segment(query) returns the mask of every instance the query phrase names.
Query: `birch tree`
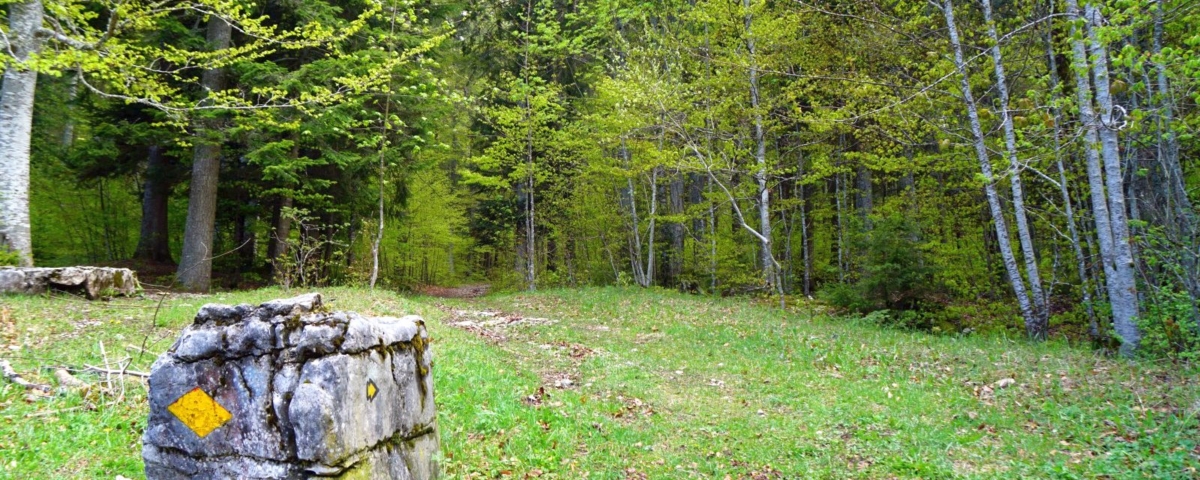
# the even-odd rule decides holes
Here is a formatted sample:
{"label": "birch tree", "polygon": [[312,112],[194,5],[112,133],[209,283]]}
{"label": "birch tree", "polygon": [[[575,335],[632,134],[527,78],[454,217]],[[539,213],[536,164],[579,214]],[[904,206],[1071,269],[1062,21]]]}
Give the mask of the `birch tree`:
{"label": "birch tree", "polygon": [[1013,212],[1017,229],[1017,234],[1025,264],[1025,273],[1028,278],[1030,294],[1032,298],[1032,323],[1027,319],[1027,332],[1032,338],[1045,339],[1049,326],[1049,312],[1047,306],[1047,299],[1044,293],[1032,234],[1026,213],[1024,193],[1021,178],[1023,168],[1017,154],[1016,137],[1010,106],[1009,90],[1001,50],[1001,43],[992,14],[992,0],[982,0],[984,19],[989,40],[1001,116],[1005,149],[1009,162],[1008,174],[1012,195]]}
{"label": "birch tree", "polygon": [[[1097,113],[1093,101],[1093,76],[1103,74],[1103,78],[1095,78],[1096,82],[1104,81],[1104,94],[1110,110],[1103,115],[1111,122],[1112,114],[1107,82],[1107,66],[1091,68],[1089,61],[1099,64],[1107,62],[1107,54],[1089,59],[1088,48],[1084,39],[1092,42],[1094,51],[1099,46],[1094,30],[1100,26],[1091,24],[1094,18],[1089,4],[1086,19],[1081,12],[1076,0],[1066,0],[1067,15],[1071,22],[1071,48],[1073,68],[1076,81],[1076,100],[1083,132],[1083,146],[1092,210],[1105,276],[1105,280],[1115,328],[1122,341],[1121,352],[1125,355],[1133,355],[1140,337],[1136,323],[1138,308],[1131,247],[1128,242],[1128,227],[1125,221],[1124,188],[1115,135],[1115,125],[1105,124]],[[1107,144],[1101,140],[1101,129],[1107,130]],[[1106,150],[1103,167],[1101,163],[1101,152]]]}
{"label": "birch tree", "polygon": [[1028,333],[1032,336],[1036,336],[1040,323],[1032,305],[1009,239],[1009,231],[997,189],[985,137],[980,120],[979,110],[972,92],[970,79],[954,14],[952,0],[944,0],[939,7],[943,13],[947,27],[955,65],[960,82],[961,93],[967,112],[975,153],[980,166],[982,178],[1002,260],[1011,286],[1013,290]]}

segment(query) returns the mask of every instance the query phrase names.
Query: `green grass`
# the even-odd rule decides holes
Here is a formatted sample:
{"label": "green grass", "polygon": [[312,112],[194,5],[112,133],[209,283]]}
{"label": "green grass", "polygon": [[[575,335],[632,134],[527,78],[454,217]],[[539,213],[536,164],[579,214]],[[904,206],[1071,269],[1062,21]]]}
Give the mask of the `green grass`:
{"label": "green grass", "polygon": [[[1060,342],[1033,344],[1016,338],[935,336],[884,329],[859,321],[830,318],[801,309],[787,313],[742,299],[715,299],[636,289],[605,288],[494,296],[476,300],[404,299],[391,294],[345,289],[324,289],[334,308],[371,313],[417,313],[427,317],[434,340],[436,393],[443,446],[443,468],[448,478],[1016,478],[1193,478],[1200,474],[1200,372],[1193,366],[1111,360]],[[0,384],[0,478],[140,478],[140,434],[146,414],[144,386],[130,381],[121,399],[119,390],[27,401],[21,388]],[[251,303],[288,295],[276,289],[196,298],[174,298],[164,302],[155,327],[149,326],[158,302],[149,299],[91,303],[73,299],[0,297],[16,322],[18,350],[0,352],[32,380],[52,382],[44,366],[102,363],[99,344],[103,342],[111,362],[133,356],[132,369],[146,371],[153,359],[124,347],[146,341],[150,352],[165,351],[202,302]],[[487,310],[547,320],[472,331],[450,326],[454,310]],[[1015,378],[1013,387],[995,388],[995,381]],[[573,380],[568,388],[554,388],[564,377]]]}

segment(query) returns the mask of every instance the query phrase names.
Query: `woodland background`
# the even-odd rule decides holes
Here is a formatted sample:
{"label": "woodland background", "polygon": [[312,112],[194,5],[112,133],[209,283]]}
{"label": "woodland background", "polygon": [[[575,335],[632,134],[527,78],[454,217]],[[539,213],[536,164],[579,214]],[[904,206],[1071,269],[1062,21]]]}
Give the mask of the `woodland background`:
{"label": "woodland background", "polygon": [[[663,287],[701,293],[814,297],[892,325],[942,332],[997,331],[1088,340],[1105,349],[1193,358],[1200,352],[1200,164],[1200,90],[1200,3],[1181,0],[1038,1],[704,0],[659,2],[532,0],[500,1],[295,0],[160,2],[8,0],[5,90],[22,71],[36,76],[28,173],[31,257],[2,252],[5,263],[133,265],[146,282],[193,290],[352,285],[394,289],[487,282],[497,289],[619,284]],[[27,37],[41,49],[24,53],[15,17],[37,5],[46,26]]]}

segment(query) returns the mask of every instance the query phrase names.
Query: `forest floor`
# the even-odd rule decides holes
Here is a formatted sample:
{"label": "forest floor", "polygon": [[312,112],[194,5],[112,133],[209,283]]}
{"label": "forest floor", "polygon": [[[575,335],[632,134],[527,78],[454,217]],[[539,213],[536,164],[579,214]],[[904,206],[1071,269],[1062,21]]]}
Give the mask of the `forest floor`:
{"label": "forest floor", "polygon": [[[331,307],[369,314],[419,314],[425,316],[434,339],[436,393],[446,478],[717,478],[1197,478],[1200,460],[1200,370],[1196,366],[1112,359],[1057,341],[1040,344],[994,336],[940,336],[885,329],[862,320],[838,318],[801,306],[786,312],[742,298],[715,299],[655,290],[604,288],[493,295],[476,298],[403,297],[386,292],[333,288],[322,290]],[[31,381],[54,384],[52,368],[98,366],[144,373],[204,303],[255,303],[299,293],[272,289],[201,296],[183,295],[91,302],[71,297],[0,297],[0,355]],[[145,385],[139,377],[76,373],[91,388],[41,397],[0,379],[0,478],[141,478],[140,438],[147,412]]]}

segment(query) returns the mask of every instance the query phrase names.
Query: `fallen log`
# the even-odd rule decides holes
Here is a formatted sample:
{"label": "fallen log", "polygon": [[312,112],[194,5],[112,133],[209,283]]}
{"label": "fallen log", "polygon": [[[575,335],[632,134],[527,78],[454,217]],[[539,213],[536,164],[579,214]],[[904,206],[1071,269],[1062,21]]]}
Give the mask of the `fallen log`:
{"label": "fallen log", "polygon": [[80,293],[92,300],[114,296],[133,296],[141,289],[133,270],[121,268],[91,267],[31,268],[0,267],[0,293],[40,294],[53,290]]}
{"label": "fallen log", "polygon": [[33,383],[26,380],[18,373],[15,370],[7,360],[0,360],[0,369],[7,380],[15,384],[30,390],[37,390],[46,393],[50,393],[52,388],[48,385]]}
{"label": "fallen log", "polygon": [[60,368],[54,370],[55,377],[61,386],[66,388],[75,389],[86,388],[88,385],[84,382],[71,375],[66,369]]}

